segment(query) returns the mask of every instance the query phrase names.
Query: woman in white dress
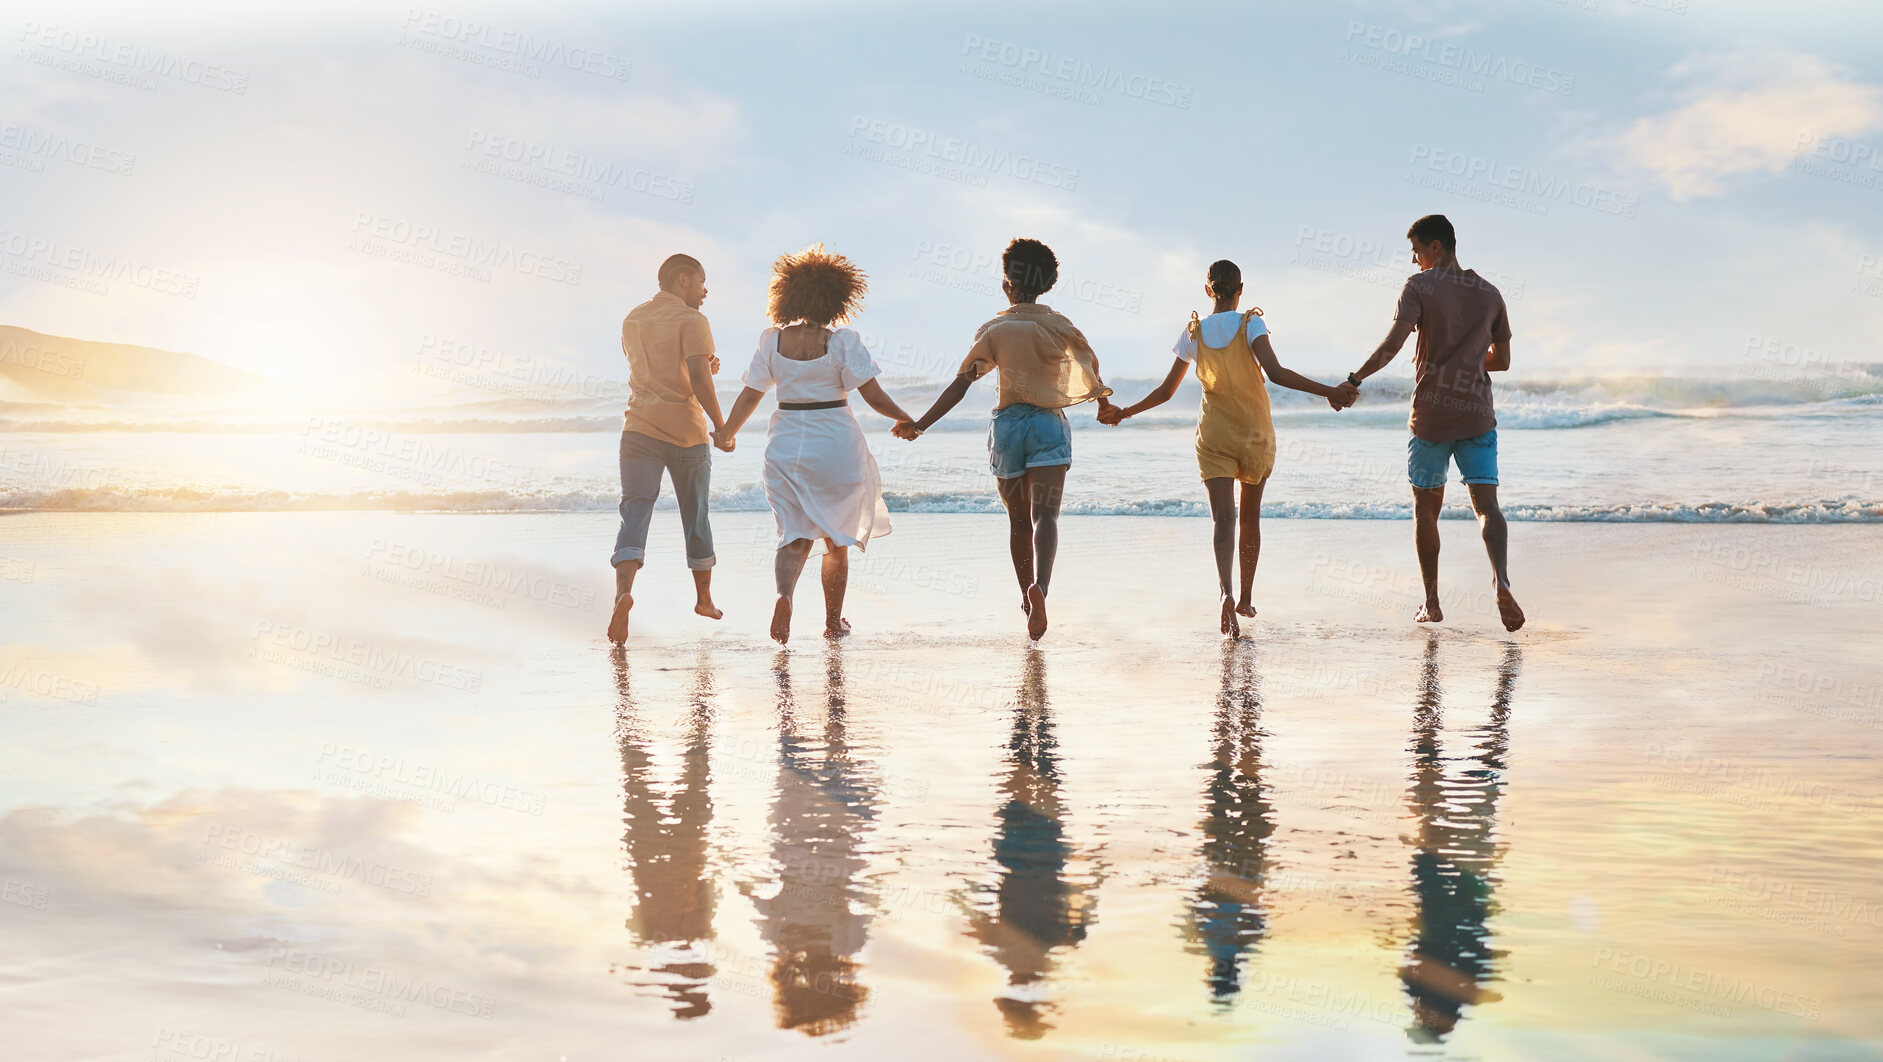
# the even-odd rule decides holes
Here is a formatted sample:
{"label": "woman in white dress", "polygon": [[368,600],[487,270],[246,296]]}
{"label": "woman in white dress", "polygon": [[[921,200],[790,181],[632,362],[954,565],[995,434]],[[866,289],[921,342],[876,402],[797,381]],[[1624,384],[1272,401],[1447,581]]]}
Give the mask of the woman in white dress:
{"label": "woman in white dress", "polygon": [[848,572],[847,550],[891,531],[887,510],[882,500],[880,472],[848,403],[848,392],[857,391],[874,410],[902,425],[913,419],[884,392],[875,378],[880,371],[855,330],[831,327],[849,320],[859,308],[866,289],[866,276],[846,259],[815,245],[798,254],[781,256],[774,264],[768,312],[775,326],[762,333],[744,384],[714,445],[732,451],[736,434],[768,389],[777,388],[778,409],[772,416],[763,472],[764,487],[779,528],[775,570],[778,597],[769,634],[782,645],[789,639],[794,589],[816,538],[828,548],[822,564],[826,637],[843,637],[851,628],[841,614]]}

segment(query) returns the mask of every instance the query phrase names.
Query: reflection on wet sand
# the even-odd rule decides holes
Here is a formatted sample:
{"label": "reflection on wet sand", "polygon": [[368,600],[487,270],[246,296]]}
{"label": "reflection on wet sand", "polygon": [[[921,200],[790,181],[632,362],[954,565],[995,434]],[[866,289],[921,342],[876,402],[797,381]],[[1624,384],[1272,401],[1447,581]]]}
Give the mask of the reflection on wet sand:
{"label": "reflection on wet sand", "polygon": [[710,749],[713,710],[711,669],[704,652],[699,660],[685,728],[682,771],[663,800],[652,783],[651,737],[639,716],[631,690],[629,665],[625,651],[617,646],[612,653],[618,697],[616,725],[623,771],[625,844],[637,898],[627,926],[642,946],[663,946],[670,959],[650,969],[659,980],[636,983],[641,987],[657,987],[671,998],[676,1018],[701,1017],[712,1010],[706,987],[715,970],[702,945],[712,938],[715,888],[708,875],[707,831],[712,819]]}
{"label": "reflection on wet sand", "polygon": [[1267,924],[1261,896],[1266,842],[1274,830],[1273,813],[1261,787],[1261,703],[1253,643],[1224,642],[1220,686],[1212,732],[1212,759],[1203,766],[1208,773],[1205,791],[1207,814],[1201,825],[1204,840],[1202,850],[1208,877],[1189,900],[1184,936],[1194,952],[1209,957],[1205,979],[1214,1002],[1227,1005],[1241,988],[1242,957],[1262,940]]}
{"label": "reflection on wet sand", "polygon": [[1463,1007],[1502,998],[1482,985],[1496,976],[1496,966],[1505,953],[1491,948],[1485,919],[1495,911],[1494,892],[1498,879],[1495,815],[1507,760],[1509,703],[1521,662],[1521,648],[1509,644],[1499,671],[1488,723],[1466,735],[1474,741],[1471,753],[1453,760],[1467,765],[1456,777],[1448,777],[1440,739],[1444,713],[1437,661],[1438,640],[1427,640],[1412,736],[1413,771],[1407,801],[1417,821],[1416,847],[1411,866],[1417,909],[1411,946],[1399,973],[1410,996],[1414,1022],[1407,1035],[1420,1042],[1439,1042],[1457,1026]]}
{"label": "reflection on wet sand", "polygon": [[1008,773],[1000,788],[1007,798],[998,813],[993,853],[1002,870],[995,892],[994,912],[978,907],[970,911],[970,935],[981,943],[1009,973],[1008,990],[995,1000],[1012,1036],[1029,1039],[1041,1037],[1052,1026],[1045,1018],[1051,1007],[1043,994],[1055,949],[1080,944],[1094,920],[1094,892],[1068,879],[1067,864],[1074,851],[1065,837],[1057,746],[1045,687],[1044,656],[1038,649],[1028,648],[1008,748]]}
{"label": "reflection on wet sand", "polygon": [[852,755],[846,736],[846,696],[842,649],[833,644],[826,651],[826,694],[821,743],[802,738],[787,656],[781,652],[775,664],[780,762],[777,790],[770,817],[773,862],[778,866],[779,890],[754,901],[761,917],[759,930],[774,950],[771,977],[777,1026],[816,1036],[840,1031],[854,1023],[869,990],[859,982],[861,967],[854,958],[866,942],[873,900],[856,881],[863,868],[862,833],[876,819],[880,788]]}

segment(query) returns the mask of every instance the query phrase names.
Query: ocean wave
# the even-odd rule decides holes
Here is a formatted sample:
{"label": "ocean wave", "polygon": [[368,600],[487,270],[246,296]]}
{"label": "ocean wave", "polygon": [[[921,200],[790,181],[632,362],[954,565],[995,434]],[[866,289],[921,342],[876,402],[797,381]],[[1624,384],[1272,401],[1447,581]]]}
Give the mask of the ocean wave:
{"label": "ocean wave", "polygon": [[[620,496],[613,490],[318,491],[310,492],[247,489],[141,488],[106,487],[0,491],[0,510],[135,512],[280,512],[365,511],[479,513],[562,512],[608,512],[617,508]],[[1883,524],[1883,500],[1821,499],[1771,503],[1666,502],[1595,505],[1506,504],[1503,511],[1511,521],[1736,524]],[[1263,507],[1264,518],[1396,520],[1411,518],[1407,502],[1268,502]],[[994,492],[884,492],[885,503],[892,512],[971,514],[998,514],[1004,510]],[[1069,515],[1207,517],[1207,504],[1191,497],[1102,502],[1068,499],[1063,511]],[[746,484],[713,490],[711,506],[721,512],[767,512],[762,486]],[[1445,509],[1446,518],[1473,519],[1469,506],[1455,505]],[[672,510],[672,498],[663,497],[658,508]]]}
{"label": "ocean wave", "polygon": [[[1883,411],[1883,378],[1866,365],[1859,371],[1787,379],[1647,377],[1498,381],[1494,394],[1499,427],[1511,430],[1554,430],[1673,418],[1871,417]],[[410,434],[497,434],[612,433],[621,430],[621,413],[593,398],[570,401],[491,402],[398,409],[289,411],[141,408],[133,411],[36,403],[0,403],[0,432],[289,434],[307,431],[310,420],[341,420],[358,428]],[[1323,400],[1300,392],[1271,387],[1271,406],[1278,424],[1322,422],[1350,427],[1403,428],[1410,402],[1411,380],[1396,377],[1369,381],[1359,404],[1334,416]],[[1198,386],[1190,379],[1168,404],[1134,418],[1123,430],[1193,427],[1197,418]],[[941,432],[985,432],[994,391],[988,387],[930,430]],[[1151,390],[1157,381],[1119,380],[1112,385],[1122,401]],[[1082,405],[1066,411],[1074,427],[1096,427],[1096,406]],[[914,387],[896,392],[906,406],[920,408],[933,388]],[[888,423],[859,404],[855,408],[867,431],[886,431]],[[768,401],[758,416],[770,413]]]}

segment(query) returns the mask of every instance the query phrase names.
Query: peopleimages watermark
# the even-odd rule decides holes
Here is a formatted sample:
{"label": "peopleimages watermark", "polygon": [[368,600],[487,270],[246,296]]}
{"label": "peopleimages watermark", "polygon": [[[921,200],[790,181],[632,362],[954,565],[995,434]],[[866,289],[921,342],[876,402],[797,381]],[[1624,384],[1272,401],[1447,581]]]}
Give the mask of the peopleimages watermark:
{"label": "peopleimages watermark", "polygon": [[1824,136],[1801,130],[1797,135],[1790,169],[1822,178],[1873,190],[1883,189],[1883,153],[1874,145],[1832,136]]}
{"label": "peopleimages watermark", "polygon": [[156,1053],[148,1062],[302,1062],[302,1056],[285,1054],[271,1049],[194,1030],[181,1030],[163,1026],[156,1031],[152,1046]]}
{"label": "peopleimages watermark", "polygon": [[14,58],[154,91],[160,78],[171,78],[190,84],[235,94],[246,94],[250,75],[210,63],[95,34],[27,21],[18,39],[26,44]]}
{"label": "peopleimages watermark", "polygon": [[308,871],[327,878],[352,881],[412,896],[429,897],[434,879],[382,861],[337,853],[326,847],[219,823],[206,823],[201,844],[204,850],[198,861],[212,862],[211,856],[218,850]]}
{"label": "peopleimages watermark", "polygon": [[1098,92],[1111,92],[1147,102],[1188,109],[1194,95],[1194,87],[1053,52],[1047,49],[966,34],[960,53],[965,57],[958,72],[1096,106],[1099,101]]}
{"label": "peopleimages watermark", "polygon": [[1739,804],[1770,809],[1783,806],[1767,797],[1793,799],[1842,813],[1870,817],[1880,806],[1875,797],[1818,780],[1784,774],[1765,767],[1730,758],[1706,755],[1690,749],[1665,747],[1655,742],[1644,747],[1644,762],[1672,769],[1676,774],[1686,776],[1685,780],[1668,773],[1658,777],[1660,788],[1720,797]]}
{"label": "peopleimages watermark", "polygon": [[1743,356],[1745,360],[1761,363],[1740,368],[1740,375],[1758,378],[1782,380],[1803,385],[1812,385],[1821,390],[1841,389],[1841,383],[1870,376],[1863,365],[1841,358],[1833,358],[1824,351],[1786,339],[1748,332]]}
{"label": "peopleimages watermark", "polygon": [[356,213],[349,250],[488,282],[496,269],[575,286],[580,284],[583,266],[552,255],[464,233],[452,232],[433,225],[362,211]]}
{"label": "peopleimages watermark", "polygon": [[1343,60],[1481,93],[1486,79],[1534,89],[1547,93],[1568,96],[1573,92],[1577,75],[1520,58],[1480,51],[1455,42],[1435,40],[1387,26],[1349,20],[1344,39]]}
{"label": "peopleimages watermark", "polygon": [[988,175],[997,175],[1067,191],[1077,188],[1078,169],[1049,162],[1027,154],[986,147],[975,142],[893,122],[857,115],[849,123],[846,155],[985,188]]}
{"label": "peopleimages watermark", "polygon": [[633,61],[606,51],[534,36],[520,31],[500,28],[485,22],[409,7],[402,23],[399,44],[417,50],[531,78],[541,78],[543,67],[556,67],[618,81],[629,81]]}
{"label": "peopleimages watermark", "polygon": [[[1300,226],[1289,264],[1359,280],[1385,287],[1401,287],[1415,270],[1405,244],[1362,237],[1314,226]],[[1507,272],[1490,269],[1475,269],[1479,276],[1495,284],[1507,301],[1520,302],[1527,287],[1527,279]]]}
{"label": "peopleimages watermark", "polygon": [[586,612],[593,612],[597,598],[593,586],[580,586],[544,573],[496,562],[476,560],[386,538],[374,538],[361,575],[502,609],[510,598]]}
{"label": "peopleimages watermark", "polygon": [[196,299],[200,277],[156,266],[122,254],[110,254],[52,238],[14,231],[0,230],[0,269],[13,274],[103,295],[110,292],[109,282],[118,282],[158,293]]}
{"label": "peopleimages watermark", "polygon": [[1463,153],[1414,142],[1408,163],[1414,170],[1406,176],[1409,183],[1539,215],[1548,215],[1552,204],[1565,204],[1628,218],[1638,216],[1640,198],[1594,183],[1549,175],[1533,168],[1517,166]]}
{"label": "peopleimages watermark", "polygon": [[520,356],[455,338],[428,334],[421,335],[413,371],[425,376],[510,396],[550,401],[560,398],[578,397],[626,401],[630,395],[628,382],[578,371],[570,366],[538,357]]}
{"label": "peopleimages watermark", "polygon": [[[1620,981],[1613,976],[1591,978],[1590,985],[1730,1017],[1732,1004],[1747,1004],[1768,1011],[1802,1017],[1814,1022],[1822,1018],[1823,999],[1713,970],[1611,947],[1599,946],[1592,965],[1606,975],[1620,975],[1632,980]],[[1667,995],[1655,989],[1668,989]]]}
{"label": "peopleimages watermark", "polygon": [[[915,243],[912,257],[915,263],[907,275],[911,278],[991,297],[998,294],[1003,276],[998,252],[979,250],[919,238]],[[1054,301],[1072,300],[1131,313],[1139,313],[1145,297],[1142,291],[1078,276],[1062,267],[1048,296]]]}
{"label": "peopleimages watermark", "polygon": [[1883,298],[1883,255],[1865,253],[1858,256],[1856,274],[1851,291],[1872,297]]}
{"label": "peopleimages watermark", "polygon": [[619,189],[691,205],[696,191],[693,182],[628,164],[611,161],[514,136],[477,128],[470,129],[465,147],[468,157],[460,164],[463,168],[600,202],[609,188]]}
{"label": "peopleimages watermark", "polygon": [[14,691],[28,693],[40,698],[90,706],[96,706],[100,693],[100,687],[72,677],[18,664],[10,664],[0,671],[0,702],[6,701]]}
{"label": "peopleimages watermark", "polygon": [[137,159],[135,154],[57,133],[49,133],[16,123],[0,124],[0,165],[42,173],[46,160],[61,161],[77,167],[95,169],[109,174],[131,176]]}
{"label": "peopleimages watermark", "polygon": [[8,338],[0,347],[0,364],[11,364],[45,373],[49,375],[78,379],[83,377],[89,360],[84,357],[41,347],[33,343]]}
{"label": "peopleimages watermark", "polygon": [[266,962],[270,971],[263,983],[401,1016],[406,1012],[402,1003],[418,1003],[441,1010],[488,1020],[494,1016],[495,998],[435,983],[429,977],[400,974],[377,966],[356,967],[354,961],[322,956],[304,949],[272,945]]}
{"label": "peopleimages watermark", "polygon": [[0,881],[0,902],[35,909],[43,909],[46,905],[50,895],[48,890],[43,887],[26,882],[7,878]]}
{"label": "peopleimages watermark", "polygon": [[463,692],[478,692],[481,688],[484,672],[449,664],[402,649],[386,648],[375,643],[327,631],[305,628],[295,623],[264,620],[256,621],[250,655],[256,659],[380,689],[389,689],[394,679],[421,682]]}
{"label": "peopleimages watermark", "polygon": [[432,763],[379,753],[357,745],[322,742],[315,763],[326,771],[317,770],[315,779],[354,788],[351,782],[398,787],[481,803],[492,807],[542,817],[546,804],[545,794],[495,781],[467,771],[455,771]]}
{"label": "peopleimages watermark", "polygon": [[1715,865],[1709,868],[1707,885],[1717,891],[1706,899],[1709,904],[1767,920],[1810,929],[1835,936],[1845,936],[1849,924],[1883,930],[1883,908],[1849,894],[1749,871]]}
{"label": "peopleimages watermark", "polygon": [[389,431],[341,419],[311,415],[296,453],[370,471],[426,486],[442,486],[450,476],[513,488],[526,486],[540,479],[539,471],[450,444],[435,442],[425,436]]}

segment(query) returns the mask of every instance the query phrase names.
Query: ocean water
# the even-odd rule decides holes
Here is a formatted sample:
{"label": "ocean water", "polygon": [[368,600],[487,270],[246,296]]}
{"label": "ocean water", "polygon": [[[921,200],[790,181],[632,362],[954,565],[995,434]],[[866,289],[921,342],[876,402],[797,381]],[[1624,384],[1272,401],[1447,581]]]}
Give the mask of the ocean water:
{"label": "ocean water", "polygon": [[[487,512],[608,510],[619,502],[616,456],[623,385],[511,387],[499,378],[462,377],[446,399],[405,406],[356,403],[237,405],[143,397],[103,406],[0,402],[0,508],[29,510],[196,511],[373,510]],[[1502,502],[1515,520],[1834,523],[1883,521],[1883,366],[1848,367],[1817,376],[1742,371],[1718,378],[1646,377],[1498,381]],[[1274,390],[1279,462],[1266,494],[1265,514],[1273,518],[1402,518],[1410,512],[1404,462],[1407,381],[1400,377],[1371,384],[1359,405],[1337,414],[1306,394]],[[1206,516],[1191,443],[1198,396],[1189,382],[1171,403],[1115,429],[1097,425],[1090,405],[1074,409],[1075,455],[1065,510],[1077,514]],[[883,418],[854,403],[879,462],[891,511],[992,512],[1000,508],[985,458],[984,435],[994,388],[984,383],[948,418],[915,444],[893,439]],[[764,511],[759,475],[769,400],[742,432],[736,453],[715,455],[713,504],[725,511]],[[933,380],[886,379],[886,387],[913,413],[925,408],[938,386]],[[1148,392],[1152,380],[1113,382],[1124,402]],[[1447,512],[1467,516],[1463,492],[1454,489]]]}

